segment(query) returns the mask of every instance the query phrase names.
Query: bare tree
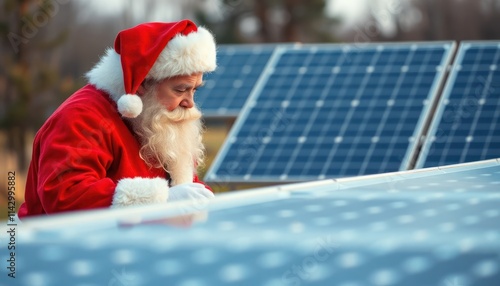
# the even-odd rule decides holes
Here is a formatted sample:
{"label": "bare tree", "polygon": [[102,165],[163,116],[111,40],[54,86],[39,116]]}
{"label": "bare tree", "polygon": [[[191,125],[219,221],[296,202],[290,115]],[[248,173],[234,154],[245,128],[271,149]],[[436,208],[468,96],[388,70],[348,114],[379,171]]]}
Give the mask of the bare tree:
{"label": "bare tree", "polygon": [[[408,0],[396,2],[392,1],[375,1],[371,2],[372,7],[369,19],[377,23],[384,21],[389,21],[393,29],[392,33],[388,33],[380,32],[370,36],[370,40],[377,41],[411,41],[434,40],[454,40],[458,41],[465,40],[496,39],[500,38],[500,0]],[[382,17],[376,11],[385,11],[389,10],[388,3],[397,3],[397,13],[382,13]]]}
{"label": "bare tree", "polygon": [[5,84],[5,92],[0,95],[4,103],[0,112],[0,128],[7,133],[8,148],[17,154],[17,165],[20,170],[24,170],[28,162],[26,147],[28,143],[27,134],[36,130],[44,119],[46,114],[42,103],[51,97],[51,93],[47,93],[59,80],[57,69],[52,64],[59,59],[55,56],[50,57],[51,52],[64,42],[67,36],[67,30],[58,28],[49,23],[59,15],[65,15],[59,11],[72,5],[67,3],[61,5],[58,1],[8,0],[3,3],[1,26],[1,40],[0,45],[2,49],[1,57],[2,63],[0,71],[0,77]]}
{"label": "bare tree", "polygon": [[219,42],[230,42],[234,43],[243,42],[329,42],[334,41],[332,30],[338,22],[338,20],[327,16],[325,12],[326,0],[312,0],[308,1],[304,0],[257,0],[253,1],[237,0],[225,0],[221,2],[222,16],[215,21],[210,21],[210,15],[202,13],[198,14],[200,20],[209,26],[216,32]]}

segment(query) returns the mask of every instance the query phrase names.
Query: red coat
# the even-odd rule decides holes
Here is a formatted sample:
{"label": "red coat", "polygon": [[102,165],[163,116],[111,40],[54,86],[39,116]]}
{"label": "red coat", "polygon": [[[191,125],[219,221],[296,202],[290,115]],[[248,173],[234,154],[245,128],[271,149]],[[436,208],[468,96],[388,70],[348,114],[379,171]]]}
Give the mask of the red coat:
{"label": "red coat", "polygon": [[[165,202],[168,195],[168,175],[162,168],[149,168],[139,155],[140,144],[130,128],[122,119],[117,110],[116,104],[105,92],[98,90],[92,85],[86,85],[66,100],[49,118],[37,133],[34,141],[32,159],[28,173],[25,194],[25,201],[20,207],[18,214],[20,218],[33,215],[49,214],[66,211],[109,207],[113,205],[132,205]],[[194,182],[202,183],[195,175]]]}

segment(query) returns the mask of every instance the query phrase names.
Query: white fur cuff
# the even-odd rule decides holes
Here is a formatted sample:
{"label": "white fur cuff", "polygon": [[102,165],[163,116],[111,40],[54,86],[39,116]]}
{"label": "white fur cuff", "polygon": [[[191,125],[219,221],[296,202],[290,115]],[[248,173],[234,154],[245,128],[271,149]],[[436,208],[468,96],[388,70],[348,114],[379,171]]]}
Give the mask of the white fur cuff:
{"label": "white fur cuff", "polygon": [[129,206],[136,205],[143,205],[166,202],[168,198],[168,190],[169,188],[167,180],[160,178],[148,178],[137,177],[133,178],[126,178],[119,181],[115,189],[115,193],[113,197],[112,205],[111,207]]}

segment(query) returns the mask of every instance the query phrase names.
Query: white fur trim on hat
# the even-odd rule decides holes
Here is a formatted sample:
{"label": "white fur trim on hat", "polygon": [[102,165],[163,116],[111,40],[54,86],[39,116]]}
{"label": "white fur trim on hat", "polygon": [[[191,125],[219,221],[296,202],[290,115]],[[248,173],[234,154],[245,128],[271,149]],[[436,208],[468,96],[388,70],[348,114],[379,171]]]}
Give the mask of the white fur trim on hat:
{"label": "white fur trim on hat", "polygon": [[179,34],[169,41],[167,45],[160,54],[152,68],[150,70],[147,77],[159,80],[178,75],[189,75],[200,72],[209,72],[215,70],[216,66],[216,46],[215,41],[211,33],[203,27],[198,27],[197,32],[192,32],[187,35]]}
{"label": "white fur trim on hat", "polygon": [[138,205],[143,205],[167,202],[169,186],[167,180],[160,178],[148,178],[136,177],[134,178],[129,178],[121,179],[116,186],[114,196],[113,195],[112,207],[116,207]]}
{"label": "white fur trim on hat", "polygon": [[119,54],[115,53],[114,49],[109,48],[96,66],[86,74],[88,81],[99,89],[106,91],[117,104],[118,110],[123,117],[135,118],[142,112],[143,104],[139,96],[132,94],[125,94],[123,79],[123,73]]}
{"label": "white fur trim on hat", "polygon": [[120,59],[120,55],[116,53],[114,49],[108,48],[106,51],[105,55],[101,57],[100,61],[86,74],[89,83],[95,85],[98,89],[103,90],[109,93],[116,103],[124,93],[125,94],[123,79],[123,73]]}
{"label": "white fur trim on hat", "polygon": [[143,105],[142,101],[140,97],[134,94],[126,94],[121,96],[117,102],[117,106],[118,110],[122,116],[130,118],[134,118],[138,116],[142,111],[143,107]]}

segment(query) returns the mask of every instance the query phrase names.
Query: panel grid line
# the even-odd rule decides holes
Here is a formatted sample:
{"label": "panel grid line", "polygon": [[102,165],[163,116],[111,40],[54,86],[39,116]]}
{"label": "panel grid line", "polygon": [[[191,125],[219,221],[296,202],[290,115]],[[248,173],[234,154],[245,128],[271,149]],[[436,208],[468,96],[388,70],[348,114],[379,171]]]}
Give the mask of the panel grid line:
{"label": "panel grid line", "polygon": [[[285,180],[287,175],[295,164],[297,156],[302,149],[304,149],[304,145],[303,143],[307,142],[312,143],[309,134],[313,126],[315,125],[317,116],[321,109],[321,105],[316,104],[316,108],[313,110],[312,115],[308,118],[307,123],[299,138],[299,140],[303,139],[304,142],[299,142],[301,143],[300,147],[295,149],[293,155],[292,153],[291,159],[286,166],[283,173],[280,178]],[[326,88],[323,88],[320,96],[317,102],[321,102],[325,99],[326,93],[324,92]],[[331,86],[331,78],[336,76],[330,74],[328,78],[329,78],[325,86]],[[310,88],[306,91],[308,95],[314,90]],[[316,83],[318,82],[318,77],[315,77],[313,83]],[[326,54],[321,57],[325,60],[328,58]],[[304,69],[307,69],[307,67],[310,64],[306,62]],[[302,100],[308,101],[308,97],[306,97]],[[306,165],[311,162],[310,160],[307,160]],[[303,169],[307,171],[307,167]],[[317,83],[319,84],[324,84],[322,83]],[[314,86],[317,84],[312,84]],[[314,56],[314,53],[311,54]],[[306,102],[303,103],[306,104]]]}
{"label": "panel grid line", "polygon": [[[440,159],[439,164],[440,162],[440,165],[444,164],[445,159],[447,156],[449,151],[454,150],[451,148],[451,144],[453,144],[453,140],[449,140],[445,145],[443,152],[443,154]],[[479,52],[474,60],[472,67],[472,70],[478,70],[480,65],[480,60],[483,52]],[[458,128],[453,128],[460,124],[461,117],[464,115],[460,114],[460,117],[456,118],[458,122],[455,122],[450,131],[450,137],[455,137],[457,129]],[[464,92],[467,96],[471,94],[472,87],[473,83],[471,80],[469,83],[468,81]],[[465,101],[467,101],[467,98],[463,98],[461,103],[458,105],[463,106]],[[459,113],[463,112],[464,111],[460,110]]]}
{"label": "panel grid line", "polygon": [[415,167],[420,168],[482,160],[500,157],[500,138],[496,129],[500,121],[500,103],[498,99],[500,95],[500,88],[497,88],[497,84],[500,80],[500,72],[498,68],[500,61],[500,41],[467,41],[461,43],[450,75],[429,130],[428,139],[424,143]]}
{"label": "panel grid line", "polygon": [[[266,144],[262,144],[260,149],[259,150],[256,155],[257,160],[253,160],[255,161],[250,165],[249,169],[250,173],[247,173],[244,177],[249,178],[252,176],[249,174],[254,171],[255,167],[260,160],[257,158],[261,158],[262,153]],[[296,89],[297,85],[301,82],[299,81],[301,80],[297,80],[293,82],[292,87],[287,93],[285,99],[286,102],[290,102],[290,99],[293,98],[293,94]],[[273,105],[273,101],[268,101],[264,103],[265,105],[265,109],[266,109],[270,110],[276,106]],[[302,75],[303,74],[299,74],[299,79]],[[261,125],[259,126],[265,126],[265,124]],[[307,65],[307,61],[306,59],[306,63]],[[294,117],[292,114],[292,118]],[[286,109],[286,107],[283,108]]]}
{"label": "panel grid line", "polygon": [[441,66],[449,60],[454,44],[450,42],[442,43],[397,44],[390,45],[374,44],[357,47],[346,45],[312,45],[276,48],[272,65],[268,65],[265,76],[258,81],[259,88],[255,89],[230,133],[229,138],[207,173],[204,181],[265,182],[299,181],[380,173],[405,169],[409,155],[415,152],[416,144],[412,139],[423,127],[423,118],[428,116],[429,106],[436,98],[436,87],[443,78],[444,70]]}
{"label": "panel grid line", "polygon": [[[320,173],[320,177],[326,177],[327,172],[331,167],[332,162],[334,162],[333,158],[337,151],[340,144],[335,144],[328,154],[326,162],[323,168]],[[345,135],[346,131],[348,127],[348,124],[342,124],[339,131],[338,130],[337,137],[339,142],[335,143],[341,143]],[[350,108],[345,119],[345,123],[350,123],[351,119],[354,114],[354,109]],[[352,81],[352,77],[349,77],[346,84],[344,89],[341,89],[340,95],[346,96],[348,84]],[[357,57],[356,60],[361,61],[361,57]],[[349,58],[348,56],[344,56],[345,58]],[[344,166],[345,162],[341,164]],[[358,62],[352,62],[355,64]],[[344,168],[339,168],[342,170]],[[352,100],[351,103],[352,105]]]}
{"label": "panel grid line", "polygon": [[203,112],[204,118],[231,117],[236,117],[246,101],[272,54],[276,45],[218,45],[217,57],[218,67],[214,72],[204,74],[204,79],[205,85],[196,92],[196,100],[198,105]]}
{"label": "panel grid line", "polygon": [[[414,84],[411,89],[409,98],[407,99],[409,104],[404,105],[403,110],[404,118],[408,118],[410,112],[409,110],[410,106],[413,106],[414,99],[417,94],[417,90],[420,83],[425,72],[424,68],[431,58],[432,52],[428,51],[425,55],[424,60],[424,65],[420,66],[420,69],[415,76]],[[395,131],[396,136],[393,137],[389,145],[389,150],[393,150],[393,148],[396,143],[397,138],[401,138],[406,139],[406,137],[400,135],[404,126],[403,122],[399,121],[396,126]],[[387,167],[386,165],[389,161],[387,157],[389,155],[386,153],[382,162],[382,169],[385,169]],[[408,57],[413,57],[414,53],[410,53]],[[409,74],[406,72],[403,73],[407,76]],[[396,100],[395,95],[392,99]],[[417,140],[414,137],[413,140]],[[428,98],[424,100],[429,100]],[[407,139],[410,140],[410,138]]]}
{"label": "panel grid line", "polygon": [[[319,114],[319,109],[323,107],[329,93],[332,88],[338,73],[339,72],[335,72],[336,68],[342,65],[347,57],[340,57],[339,61],[337,61],[335,67],[331,69],[332,75],[329,76],[324,88],[322,88],[320,97],[316,104],[319,108],[317,109],[314,111],[313,115],[309,121],[309,125],[316,120]],[[315,147],[312,151],[310,158],[306,164],[303,171],[302,171],[301,175],[305,175],[306,170],[309,170],[312,165],[314,161],[313,161],[319,151],[318,145],[319,145],[323,142],[324,138],[327,138],[326,134],[328,126],[326,124],[321,127],[320,136],[315,144],[316,149]],[[332,120],[331,116],[333,116],[334,112],[328,114],[326,122],[331,122]],[[321,179],[325,178],[325,174],[320,172],[318,177]],[[332,161],[327,159],[327,162]],[[324,57],[326,58],[326,54]]]}
{"label": "panel grid line", "polygon": [[[356,95],[354,100],[358,101],[362,99],[361,98],[365,90],[367,82],[373,73],[374,72],[367,72],[364,77],[360,87],[357,91]],[[354,156],[357,149],[351,148],[348,152],[346,159],[342,164],[341,170],[343,171],[339,174],[342,176],[347,175],[343,172],[348,169],[346,168],[351,162],[351,158]],[[361,127],[359,127],[355,136],[355,140],[353,143],[354,146],[357,146],[362,143],[363,134],[366,128],[368,127],[367,124],[361,124]],[[371,60],[370,67],[375,65],[380,55],[381,51],[377,51]],[[351,108],[352,112],[346,121],[344,132],[348,127],[350,123],[350,117],[355,114],[355,109]],[[363,122],[368,121],[371,117],[367,116],[363,120]],[[366,157],[363,162],[368,162]],[[359,171],[364,171],[362,167]],[[372,98],[369,102],[373,102]],[[367,115],[371,115],[370,111]],[[342,132],[340,136],[343,136]],[[370,145],[373,146],[374,144]]]}
{"label": "panel grid line", "polygon": [[[475,114],[473,120],[472,125],[467,138],[474,138],[474,132],[477,128],[478,123],[480,119],[483,109],[484,104],[478,104],[478,109]],[[462,153],[460,158],[460,162],[465,162],[466,160],[466,155],[469,150],[472,140],[466,142],[466,144],[464,149],[468,151]],[[482,93],[480,97],[479,102],[484,101],[486,101],[486,89],[483,89]],[[495,54],[495,59],[494,57],[493,63],[498,63],[499,61],[500,49],[498,49]],[[490,85],[493,74],[492,70],[488,75],[488,79],[487,77],[485,84]],[[489,138],[486,138],[486,142],[490,142]],[[491,128],[490,131],[495,129]]]}
{"label": "panel grid line", "polygon": [[[493,122],[493,123],[490,129],[489,129],[485,146],[486,148],[483,149],[481,154],[481,158],[486,158],[488,154],[488,150],[490,150],[490,146],[492,143],[499,144],[500,144],[500,137],[498,134],[498,130],[500,129],[497,129],[498,122]],[[496,108],[493,118],[500,118],[500,108]],[[500,106],[500,97],[497,98],[496,106]],[[497,137],[496,139],[494,138],[495,134],[495,132]]]}
{"label": "panel grid line", "polygon": [[[375,150],[374,145],[371,145],[368,150],[367,153],[367,158],[371,158],[374,151]],[[360,169],[360,173],[364,173],[369,163],[368,159],[367,161],[366,159]],[[375,136],[380,137],[381,129],[381,125],[379,125]],[[396,100],[394,97],[395,91],[388,101],[396,102],[394,101]],[[387,108],[383,116],[387,115],[390,108]],[[380,167],[383,169],[386,167],[384,162],[381,163],[384,164]],[[407,59],[406,65],[409,65],[408,61]],[[391,55],[391,60],[394,56],[395,55]],[[399,82],[396,86],[400,85],[400,80]],[[401,75],[405,74],[402,71]],[[384,82],[387,77],[384,77]],[[386,70],[387,68],[390,65],[387,65]],[[387,153],[385,157],[384,155],[384,159],[387,155]],[[396,89],[393,89],[396,91],[397,87]],[[367,119],[365,120],[368,120],[368,116]]]}
{"label": "panel grid line", "polygon": [[[500,214],[500,196],[499,189],[500,159],[479,162],[371,176],[295,184],[219,194],[203,207],[202,213],[186,211],[197,207],[196,202],[175,202],[123,208],[88,210],[84,214],[70,212],[30,218],[19,225],[21,235],[16,238],[17,251],[17,272],[24,274],[12,284],[23,286],[44,285],[58,286],[77,285],[113,285],[165,285],[190,286],[217,285],[266,286],[290,284],[325,285],[389,285],[393,286],[456,285],[493,286],[500,282],[500,231],[497,224]],[[0,233],[0,240],[9,239],[8,225]]]}

